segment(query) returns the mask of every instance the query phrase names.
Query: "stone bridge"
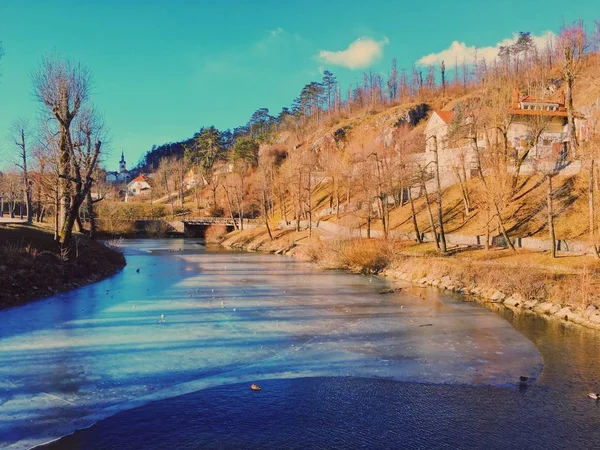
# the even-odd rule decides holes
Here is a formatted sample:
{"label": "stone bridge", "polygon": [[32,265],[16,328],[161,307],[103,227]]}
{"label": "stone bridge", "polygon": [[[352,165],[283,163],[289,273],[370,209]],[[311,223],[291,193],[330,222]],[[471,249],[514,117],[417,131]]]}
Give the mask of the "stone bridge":
{"label": "stone bridge", "polygon": [[[137,233],[144,234],[162,233],[171,234],[179,234],[191,237],[204,237],[207,229],[213,225],[224,225],[228,232],[241,228],[241,223],[240,219],[236,219],[221,217],[188,217],[184,218],[171,220],[163,219],[139,219],[135,220],[136,228]],[[261,222],[256,219],[243,219],[243,228],[252,228]]]}

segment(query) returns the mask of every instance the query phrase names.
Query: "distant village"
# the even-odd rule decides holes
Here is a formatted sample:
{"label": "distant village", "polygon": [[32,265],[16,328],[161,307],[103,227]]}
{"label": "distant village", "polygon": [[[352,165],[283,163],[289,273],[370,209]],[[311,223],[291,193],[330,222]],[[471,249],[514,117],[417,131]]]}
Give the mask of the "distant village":
{"label": "distant village", "polygon": [[149,182],[150,177],[140,174],[133,178],[130,172],[127,168],[124,152],[122,150],[121,158],[119,162],[119,171],[109,171],[106,173],[105,180],[106,183],[115,187],[123,197],[124,201],[128,201],[130,196],[140,196],[144,194],[150,194],[152,188]]}

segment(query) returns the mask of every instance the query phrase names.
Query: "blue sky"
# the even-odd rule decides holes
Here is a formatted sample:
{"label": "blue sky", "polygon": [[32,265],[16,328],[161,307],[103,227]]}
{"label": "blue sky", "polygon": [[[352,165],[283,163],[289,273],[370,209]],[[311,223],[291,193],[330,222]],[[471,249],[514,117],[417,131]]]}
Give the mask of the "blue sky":
{"label": "blue sky", "polygon": [[399,66],[409,69],[413,63],[430,54],[429,60],[440,59],[434,55],[449,49],[455,40],[454,51],[472,53],[470,47],[493,47],[519,31],[529,31],[539,36],[548,31],[556,32],[562,23],[584,18],[589,25],[600,17],[597,0],[573,0],[568,2],[552,0],[431,0],[427,2],[393,0],[297,1],[272,0],[170,1],[149,0],[144,2],[123,1],[50,1],[0,0],[0,38],[6,54],[0,63],[0,169],[7,168],[9,143],[6,138],[11,123],[23,116],[35,121],[40,109],[32,94],[31,77],[43,55],[53,52],[86,65],[93,72],[92,100],[103,113],[110,132],[110,142],[104,164],[114,171],[122,149],[131,168],[152,145],[188,138],[203,125],[231,128],[245,123],[254,110],[267,106],[273,115],[292,102],[304,84],[321,78],[321,71],[326,67],[336,75],[344,88],[360,79],[362,71],[370,69],[387,74],[391,59],[396,56]]}

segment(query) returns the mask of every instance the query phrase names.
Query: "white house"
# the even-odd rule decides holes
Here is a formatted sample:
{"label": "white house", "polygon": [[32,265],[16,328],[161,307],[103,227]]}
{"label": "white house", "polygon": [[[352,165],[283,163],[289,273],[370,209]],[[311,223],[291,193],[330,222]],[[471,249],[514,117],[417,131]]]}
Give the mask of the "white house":
{"label": "white house", "polygon": [[152,188],[151,187],[144,175],[140,174],[130,182],[127,186],[127,190],[128,194],[135,196],[150,192]]}
{"label": "white house", "polygon": [[427,124],[424,132],[426,137],[426,152],[432,151],[437,141],[437,147],[439,151],[448,148],[448,128],[454,116],[454,111],[449,111],[435,110],[432,114]]}

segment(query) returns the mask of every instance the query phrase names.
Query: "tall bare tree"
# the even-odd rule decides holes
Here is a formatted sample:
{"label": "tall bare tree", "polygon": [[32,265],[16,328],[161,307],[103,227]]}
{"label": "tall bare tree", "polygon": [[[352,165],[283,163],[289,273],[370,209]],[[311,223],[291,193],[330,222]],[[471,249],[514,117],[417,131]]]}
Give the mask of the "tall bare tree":
{"label": "tall bare tree", "polygon": [[[92,175],[100,153],[101,141],[92,142],[92,133],[89,128],[85,142],[74,142],[72,131],[72,124],[88,100],[91,78],[91,74],[89,70],[79,64],[53,56],[48,56],[43,59],[33,77],[34,92],[38,100],[46,107],[50,117],[55,120],[58,133],[59,171],[59,183],[58,190],[60,205],[59,216],[59,240],[62,245],[68,248],[70,246],[73,228],[79,209],[93,182]],[[81,161],[75,160],[75,151],[88,163],[87,171],[82,169]],[[83,118],[82,123],[88,120]]]}
{"label": "tall bare tree", "polygon": [[557,59],[565,85],[565,104],[568,116],[568,134],[571,147],[571,151],[575,152],[578,146],[575,129],[573,99],[573,87],[580,74],[583,64],[583,57],[588,45],[586,32],[582,20],[571,25],[563,27],[559,34],[558,41],[556,45]]}
{"label": "tall bare tree", "polygon": [[75,224],[78,220],[80,208],[88,196],[94,181],[93,177],[101,151],[103,131],[102,120],[92,107],[86,106],[80,111],[76,124],[75,139],[70,139],[73,145],[70,156],[71,170],[68,176],[71,183],[72,189],[69,196],[70,200],[67,211],[67,215],[63,224],[60,235],[60,243],[67,248],[70,246],[73,229]]}
{"label": "tall bare tree", "polygon": [[26,222],[30,224],[32,221],[33,214],[32,201],[32,183],[29,175],[28,164],[28,160],[31,152],[30,145],[30,132],[27,120],[20,119],[12,125],[11,134],[15,145],[18,150],[18,157],[19,161],[16,165],[21,170],[23,195],[26,207]]}

